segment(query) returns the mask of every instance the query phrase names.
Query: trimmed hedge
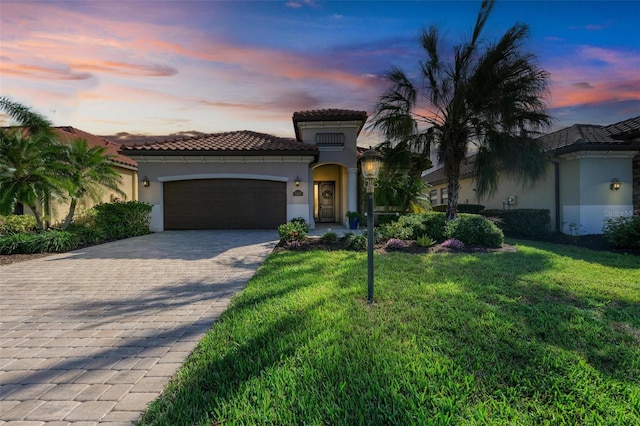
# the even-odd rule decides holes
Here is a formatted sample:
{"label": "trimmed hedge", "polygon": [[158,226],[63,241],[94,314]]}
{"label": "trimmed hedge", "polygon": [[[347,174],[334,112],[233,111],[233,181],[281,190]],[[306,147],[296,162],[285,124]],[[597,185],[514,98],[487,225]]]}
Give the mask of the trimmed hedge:
{"label": "trimmed hedge", "polygon": [[452,238],[461,241],[467,245],[477,245],[489,247],[500,248],[505,239],[502,231],[492,222],[483,216],[475,214],[468,214],[460,213],[455,220],[447,222],[446,227],[446,233],[448,238]]}
{"label": "trimmed hedge", "polygon": [[95,219],[95,224],[98,232],[107,240],[128,238],[135,236],[144,235],[150,233],[149,227],[151,218],[150,214],[153,206],[149,203],[134,201],[118,202],[100,204],[93,207],[96,212]]}
{"label": "trimmed hedge", "polygon": [[[485,206],[477,204],[457,204],[457,212],[460,213],[478,214],[485,209]],[[435,205],[430,208],[436,212],[446,212],[448,205],[446,204],[438,204],[440,205]]]}
{"label": "trimmed hedge", "polygon": [[483,210],[480,214],[485,217],[500,219],[495,221],[497,226],[506,234],[512,236],[521,236],[544,237],[549,235],[551,228],[551,222],[550,211],[547,209],[516,209],[512,210]]}
{"label": "trimmed hedge", "polygon": [[35,217],[31,215],[10,215],[6,216],[0,216],[0,235],[11,235],[21,233],[34,233],[37,229],[37,223]]}

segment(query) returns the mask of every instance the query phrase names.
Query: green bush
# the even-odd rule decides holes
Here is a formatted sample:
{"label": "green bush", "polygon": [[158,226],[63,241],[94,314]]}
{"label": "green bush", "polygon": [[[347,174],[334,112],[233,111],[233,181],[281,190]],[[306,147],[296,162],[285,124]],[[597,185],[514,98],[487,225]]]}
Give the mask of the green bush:
{"label": "green bush", "polygon": [[10,215],[6,216],[0,216],[0,235],[9,235],[23,233],[34,233],[37,229],[37,223],[35,217],[31,215]]}
{"label": "green bush", "polygon": [[0,238],[0,254],[27,254],[51,252],[64,252],[75,249],[79,243],[78,237],[73,232],[53,230],[37,234],[14,234]]}
{"label": "green bush", "polygon": [[417,215],[422,226],[414,228],[413,233],[413,238],[416,239],[420,236],[426,235],[438,242],[444,241],[447,237],[445,230],[446,222],[445,214],[440,212],[429,212]]}
{"label": "green bush", "polygon": [[367,235],[363,233],[357,233],[349,232],[345,234],[344,239],[345,246],[350,249],[355,250],[361,251],[366,249],[368,241],[367,239]]}
{"label": "green bush", "polygon": [[67,230],[77,236],[79,244],[90,244],[88,245],[98,244],[106,240],[104,232],[100,229],[95,226],[88,223],[77,223],[74,221],[68,226]]}
{"label": "green bush", "polygon": [[291,222],[298,225],[303,229],[305,233],[308,233],[310,229],[310,226],[303,217],[297,217],[290,220],[290,222]]}
{"label": "green bush", "polygon": [[103,234],[106,240],[115,239],[119,239],[142,235],[149,233],[150,216],[152,205],[148,203],[132,201],[126,202],[117,202],[101,204],[94,206],[96,213],[95,221],[97,230]]}
{"label": "green bush", "polygon": [[604,237],[608,242],[617,247],[634,248],[640,248],[640,216],[621,216],[616,218],[609,218],[605,219],[605,224],[603,228]]}
{"label": "green bush", "polygon": [[301,221],[297,218],[284,224],[281,224],[278,228],[278,232],[280,237],[284,242],[289,243],[295,241],[301,241],[305,239],[307,235],[309,229],[309,225],[303,220]]}
{"label": "green bush", "polygon": [[413,233],[411,228],[401,223],[401,220],[397,220],[399,221],[388,223],[383,225],[378,228],[379,238],[383,240],[394,239],[399,239],[404,240],[411,239]]}
{"label": "green bush", "polygon": [[30,239],[34,234],[17,233],[19,234],[11,234],[6,236],[0,237],[0,254],[25,254],[27,245]]}
{"label": "green bush", "polygon": [[[485,209],[485,206],[477,204],[457,204],[457,212],[460,213],[478,214]],[[438,212],[446,212],[448,205],[446,204],[438,204],[440,205],[435,205],[431,207],[433,211]]]}
{"label": "green bush", "polygon": [[422,247],[429,247],[435,244],[436,242],[435,240],[427,235],[422,235],[417,238],[417,244]]}
{"label": "green bush", "polygon": [[545,237],[549,234],[551,227],[551,219],[549,209],[515,209],[513,210],[486,210],[481,212],[482,216],[499,219],[495,221],[497,225],[506,235],[513,236]]}
{"label": "green bush", "polygon": [[320,241],[327,243],[335,243],[338,241],[338,237],[336,233],[334,232],[326,232],[320,237]]}
{"label": "green bush", "polygon": [[485,217],[479,215],[465,214],[458,214],[457,220],[447,222],[446,229],[447,237],[459,240],[468,245],[478,245],[490,247],[501,247],[504,240],[503,232],[493,223]]}

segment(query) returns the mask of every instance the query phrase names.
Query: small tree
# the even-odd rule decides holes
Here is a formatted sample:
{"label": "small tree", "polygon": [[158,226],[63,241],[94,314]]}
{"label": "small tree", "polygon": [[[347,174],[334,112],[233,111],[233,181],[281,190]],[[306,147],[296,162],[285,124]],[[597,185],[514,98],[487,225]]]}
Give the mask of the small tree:
{"label": "small tree", "polygon": [[108,154],[106,148],[98,146],[89,147],[87,140],[77,138],[64,146],[62,157],[67,166],[65,176],[65,185],[70,201],[69,210],[64,221],[62,228],[66,229],[72,221],[78,203],[83,197],[88,196],[98,203],[105,187],[110,189],[125,197],[127,196],[119,187],[121,180],[121,176],[113,166],[112,162],[113,156]]}

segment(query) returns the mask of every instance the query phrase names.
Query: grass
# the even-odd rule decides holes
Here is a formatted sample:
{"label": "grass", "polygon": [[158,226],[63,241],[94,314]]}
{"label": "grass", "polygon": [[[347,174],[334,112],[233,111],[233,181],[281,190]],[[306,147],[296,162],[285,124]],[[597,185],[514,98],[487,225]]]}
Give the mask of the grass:
{"label": "grass", "polygon": [[518,253],[412,255],[400,253],[376,254],[375,304],[366,304],[366,254],[342,251],[281,252],[271,256],[205,337],[159,399],[151,404],[140,423],[164,425],[271,424],[347,425],[550,424],[640,424],[640,263],[637,257],[543,243],[520,241]]}

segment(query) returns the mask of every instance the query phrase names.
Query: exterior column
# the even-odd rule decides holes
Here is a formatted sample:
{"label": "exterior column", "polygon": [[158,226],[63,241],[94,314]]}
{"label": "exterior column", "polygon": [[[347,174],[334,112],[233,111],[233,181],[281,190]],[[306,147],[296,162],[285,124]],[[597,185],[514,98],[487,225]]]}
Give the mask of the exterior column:
{"label": "exterior column", "polygon": [[308,184],[307,189],[307,196],[309,208],[309,219],[308,223],[310,224],[310,228],[315,230],[316,226],[314,214],[315,203],[314,192],[313,193],[314,187],[314,183],[313,179],[314,171],[312,167],[309,167],[307,180]]}
{"label": "exterior column", "polygon": [[357,193],[358,195],[358,183],[357,168],[347,168],[348,192],[348,200],[347,207],[348,211],[358,211]]}

